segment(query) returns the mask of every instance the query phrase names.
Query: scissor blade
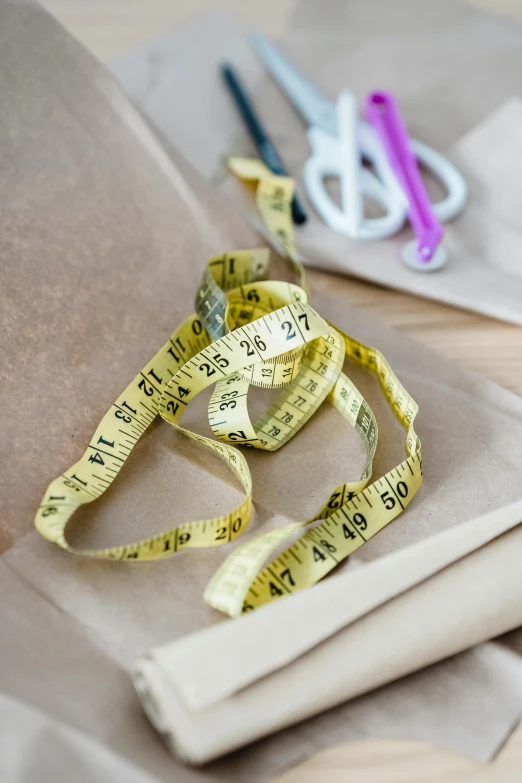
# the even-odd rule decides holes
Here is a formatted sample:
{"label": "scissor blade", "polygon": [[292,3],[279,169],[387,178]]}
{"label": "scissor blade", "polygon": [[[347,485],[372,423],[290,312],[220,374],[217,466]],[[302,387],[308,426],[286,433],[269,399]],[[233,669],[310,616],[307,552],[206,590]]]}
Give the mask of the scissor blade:
{"label": "scissor blade", "polygon": [[250,43],[268,70],[306,121],[309,126],[317,126],[331,135],[336,135],[336,115],[335,104],[327,99],[296,69],[270,41],[261,34],[255,33],[249,37]]}

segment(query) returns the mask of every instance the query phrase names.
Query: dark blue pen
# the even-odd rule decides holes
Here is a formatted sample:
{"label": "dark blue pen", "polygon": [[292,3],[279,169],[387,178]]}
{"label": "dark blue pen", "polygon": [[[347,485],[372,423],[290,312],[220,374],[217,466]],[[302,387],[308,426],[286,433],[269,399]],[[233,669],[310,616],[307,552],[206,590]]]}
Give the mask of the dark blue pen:
{"label": "dark blue pen", "polygon": [[[283,164],[275,147],[265,131],[244,88],[241,83],[237,74],[229,64],[222,64],[221,69],[222,76],[234,99],[241,115],[251,135],[259,154],[266,165],[275,175],[289,176]],[[306,222],[307,216],[295,195],[292,200],[292,218],[294,223],[300,225]]]}

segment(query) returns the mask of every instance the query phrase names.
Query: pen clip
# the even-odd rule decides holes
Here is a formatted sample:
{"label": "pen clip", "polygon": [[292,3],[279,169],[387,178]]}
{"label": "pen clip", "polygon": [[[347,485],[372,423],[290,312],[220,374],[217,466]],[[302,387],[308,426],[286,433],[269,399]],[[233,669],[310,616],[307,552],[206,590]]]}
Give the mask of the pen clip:
{"label": "pen clip", "polygon": [[408,203],[408,216],[417,239],[416,255],[419,262],[429,262],[434,256],[443,236],[443,228],[435,214],[419,171],[406,128],[393,95],[385,91],[377,91],[369,94],[366,100],[366,114],[368,119],[375,128],[383,144],[390,163],[402,187]]}

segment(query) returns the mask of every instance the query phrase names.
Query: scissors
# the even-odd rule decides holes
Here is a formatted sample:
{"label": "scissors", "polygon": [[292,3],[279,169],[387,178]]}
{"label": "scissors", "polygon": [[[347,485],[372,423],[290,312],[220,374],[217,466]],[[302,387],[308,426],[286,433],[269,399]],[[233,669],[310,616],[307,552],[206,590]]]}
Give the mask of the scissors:
{"label": "scissors", "polygon": [[[336,103],[327,99],[293,66],[271,42],[260,34],[253,34],[250,39],[252,46],[268,70],[302,116],[309,127],[308,136],[312,152],[303,169],[304,183],[311,201],[324,222],[336,232],[357,239],[380,239],[390,236],[400,230],[407,218],[409,208],[408,195],[399,182],[380,137],[373,125],[360,118],[355,97],[350,91],[343,91]],[[467,186],[461,175],[449,161],[433,149],[419,141],[410,139],[411,147],[416,159],[440,181],[447,192],[447,197],[431,205],[435,216],[443,222],[453,219],[462,211],[467,199]],[[341,208],[329,195],[325,186],[325,177],[339,177],[341,193]],[[384,211],[384,217],[370,218],[365,216],[364,203],[365,198],[378,203]],[[363,161],[371,165],[371,170],[363,166]]]}

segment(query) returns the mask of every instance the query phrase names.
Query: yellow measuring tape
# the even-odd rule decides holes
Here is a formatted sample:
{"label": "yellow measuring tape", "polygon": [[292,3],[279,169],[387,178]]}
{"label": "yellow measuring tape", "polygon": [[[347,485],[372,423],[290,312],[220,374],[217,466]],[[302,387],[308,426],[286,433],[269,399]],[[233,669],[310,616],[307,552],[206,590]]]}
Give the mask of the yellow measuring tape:
{"label": "yellow measuring tape", "polygon": [[[413,425],[418,407],[396,377],[381,353],[346,335],[323,319],[309,304],[303,267],[296,259],[290,208],[293,186],[291,179],[273,176],[258,160],[230,158],[229,168],[242,179],[257,182],[257,202],[267,226],[293,264],[302,285],[267,280],[269,253],[264,249],[227,253],[210,260],[196,295],[196,313],[185,320],[155,356],[122,393],[103,418],[80,461],[50,484],[36,515],[35,526],[44,537],[76,555],[123,560],[155,560],[187,548],[218,546],[237,539],[247,529],[252,513],[252,478],[241,445],[273,451],[287,443],[326,400],[355,428],[366,447],[367,459],[360,480],[335,487],[314,518],[259,535],[236,547],[212,577],[203,595],[208,603],[233,617],[276,598],[314,584],[395,518],[414,497],[422,481],[421,449]],[[78,507],[96,500],[113,482],[139,438],[159,414],[181,432],[217,454],[240,480],[246,498],[228,515],[179,524],[165,532],[130,544],[93,550],[71,548],[65,537],[66,525]],[[369,485],[378,436],[377,422],[369,406],[342,370],[345,357],[375,373],[390,408],[406,431],[406,460],[384,476]],[[186,430],[179,423],[185,409],[201,391],[214,385],[208,408],[209,422],[216,440]],[[251,423],[247,406],[250,385],[281,390],[258,422]],[[305,526],[309,529],[266,566],[289,537]]]}

